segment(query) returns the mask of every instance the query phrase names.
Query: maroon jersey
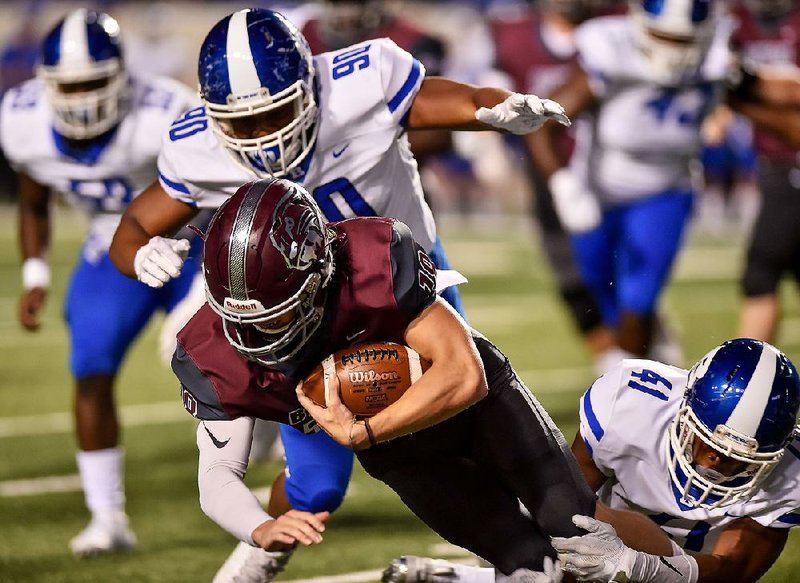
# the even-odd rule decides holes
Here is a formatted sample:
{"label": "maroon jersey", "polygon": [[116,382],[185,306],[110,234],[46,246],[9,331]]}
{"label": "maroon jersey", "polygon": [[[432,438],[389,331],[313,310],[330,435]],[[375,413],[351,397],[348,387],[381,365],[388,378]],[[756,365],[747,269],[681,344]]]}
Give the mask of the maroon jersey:
{"label": "maroon jersey", "polygon": [[317,431],[317,425],[296,399],[295,387],[325,356],[358,342],[381,340],[403,343],[403,333],[410,322],[435,299],[435,267],[421,247],[415,243],[410,230],[401,222],[386,218],[354,218],[329,225],[337,232],[338,248],[335,254],[336,275],[327,294],[323,323],[298,356],[286,363],[269,367],[248,360],[230,345],[223,331],[221,318],[206,304],[200,309],[179,334],[172,367],[182,386],[182,399],[187,410],[198,419],[223,420],[249,416],[289,424],[306,433]]}
{"label": "maroon jersey", "polygon": [[[795,8],[784,16],[773,20],[760,19],[750,11],[740,2],[733,11],[738,22],[738,26],[733,39],[734,43],[742,55],[745,63],[756,65],[800,64],[800,8]],[[792,162],[796,157],[796,152],[777,138],[762,132],[756,132],[755,146],[760,153],[770,157],[785,159]]]}
{"label": "maroon jersey", "polygon": [[510,76],[514,84],[514,92],[529,93],[542,96],[547,95],[565,82],[571,64],[575,62],[575,53],[567,57],[559,56],[550,51],[542,38],[542,18],[540,13],[533,10],[507,17],[497,17],[491,21],[491,29],[494,41],[496,54],[496,66]]}
{"label": "maroon jersey", "polygon": [[[445,54],[444,44],[434,37],[418,29],[413,25],[399,18],[390,18],[372,33],[369,38],[389,38],[401,48],[409,52],[423,64],[428,75],[441,75]],[[304,24],[301,31],[308,42],[313,54],[318,54],[339,48],[328,46],[321,35],[319,20],[311,19]],[[369,39],[364,37],[355,42],[359,42]]]}

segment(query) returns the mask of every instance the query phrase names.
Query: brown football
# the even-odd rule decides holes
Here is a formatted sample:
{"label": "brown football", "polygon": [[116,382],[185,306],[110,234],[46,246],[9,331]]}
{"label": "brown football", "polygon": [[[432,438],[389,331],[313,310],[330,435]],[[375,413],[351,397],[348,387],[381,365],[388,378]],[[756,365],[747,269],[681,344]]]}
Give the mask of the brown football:
{"label": "brown football", "polygon": [[330,392],[339,389],[342,402],[358,417],[368,417],[374,415],[399,399],[430,365],[412,349],[404,345],[388,342],[371,342],[356,345],[336,352],[325,359],[304,379],[303,388],[305,394],[320,406],[327,406]]}

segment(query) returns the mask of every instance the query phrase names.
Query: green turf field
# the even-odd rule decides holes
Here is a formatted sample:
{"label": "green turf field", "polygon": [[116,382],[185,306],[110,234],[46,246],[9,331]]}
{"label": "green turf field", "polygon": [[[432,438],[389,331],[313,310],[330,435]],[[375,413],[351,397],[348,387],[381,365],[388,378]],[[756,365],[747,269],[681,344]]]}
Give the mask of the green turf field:
{"label": "green turf field", "polygon": [[[117,396],[123,411],[128,511],[141,545],[130,555],[75,560],[68,552],[67,543],[88,521],[81,494],[75,485],[74,439],[71,432],[71,388],[67,368],[66,334],[60,316],[63,289],[81,240],[81,220],[60,211],[51,256],[55,282],[42,330],[35,334],[22,333],[14,319],[19,287],[19,264],[13,213],[0,207],[0,582],[192,582],[209,581],[235,542],[201,513],[197,500],[194,424],[181,407],[175,380],[156,354],[157,320],[134,347],[122,371]],[[553,291],[549,273],[525,227],[497,223],[494,227],[448,227],[442,231],[451,261],[472,280],[462,288],[471,322],[505,351],[570,440],[576,428],[578,396],[593,378],[591,363]],[[346,502],[330,521],[325,543],[315,548],[299,550],[281,580],[303,579],[381,569],[396,555],[441,553],[440,540],[410,514],[386,488],[367,477],[357,468]],[[663,304],[684,344],[687,361],[692,361],[735,332],[738,297],[735,281],[741,260],[741,242],[695,237],[682,257],[676,276]],[[800,306],[793,288],[784,288],[787,310],[778,345],[795,359],[800,359]],[[793,536],[781,559],[764,580],[776,582],[793,581],[800,562],[800,538]],[[278,470],[277,464],[253,466],[246,479],[254,488],[268,485]],[[30,487],[51,484],[40,479],[57,476],[64,491],[30,495]],[[348,580],[376,580],[353,575]]]}

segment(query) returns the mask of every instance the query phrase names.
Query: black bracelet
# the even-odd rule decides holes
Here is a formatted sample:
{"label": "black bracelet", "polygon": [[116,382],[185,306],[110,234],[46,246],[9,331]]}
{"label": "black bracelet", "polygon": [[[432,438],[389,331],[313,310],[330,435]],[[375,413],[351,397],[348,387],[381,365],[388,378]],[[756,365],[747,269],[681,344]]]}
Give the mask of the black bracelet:
{"label": "black bracelet", "polygon": [[377,442],[370,426],[369,422],[369,418],[364,418],[364,424],[368,438],[370,446],[376,446]]}

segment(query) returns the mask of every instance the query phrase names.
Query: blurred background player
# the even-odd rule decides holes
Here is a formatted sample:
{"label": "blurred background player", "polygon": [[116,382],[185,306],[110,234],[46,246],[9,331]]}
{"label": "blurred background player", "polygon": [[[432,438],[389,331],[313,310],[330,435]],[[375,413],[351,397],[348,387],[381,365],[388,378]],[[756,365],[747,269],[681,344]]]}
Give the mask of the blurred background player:
{"label": "blurred background player", "polygon": [[157,308],[171,308],[185,294],[196,266],[191,257],[183,276],[158,291],[121,275],[108,259],[108,248],[124,207],[157,175],[156,161],[162,135],[175,117],[187,109],[196,99],[188,89],[167,79],[141,80],[129,77],[124,63],[117,22],[107,14],[78,9],[59,21],[44,39],[36,78],[9,90],[2,103],[0,144],[18,174],[23,292],[19,307],[19,320],[25,329],[37,330],[50,279],[47,255],[50,233],[50,191],[63,193],[71,202],[86,211],[90,219],[89,233],[68,287],[64,311],[70,335],[70,369],[76,381],[75,414],[78,445],[77,462],[91,520],[87,528],[69,542],[73,553],[80,555],[127,549],[136,544],[124,510],[123,453],[119,443],[119,427],[113,394],[114,379],[126,350]]}
{"label": "blurred background player", "polygon": [[[689,371],[646,360],[626,360],[591,386],[581,399],[580,428],[572,446],[590,486],[600,493],[600,499],[613,508],[638,510],[650,516],[676,543],[691,553],[698,571],[692,581],[733,581],[748,583],[758,580],[779,557],[792,527],[800,523],[800,449],[795,431],[800,400],[800,381],[795,365],[780,351],[766,343],[751,339],[733,339],[711,350]],[[611,581],[608,567],[637,561],[636,552],[625,548],[610,529],[591,520],[580,521],[590,532],[579,539],[554,541],[565,569],[595,581]],[[635,575],[628,572],[629,581],[678,581],[673,578]]]}
{"label": "blurred background player", "polygon": [[[549,94],[566,81],[569,72],[576,62],[577,50],[574,37],[575,28],[588,19],[608,10],[611,4],[601,0],[544,0],[538,3],[528,2],[500,3],[496,9],[490,11],[490,25],[495,48],[495,66],[509,76],[514,91],[544,95]],[[533,153],[524,139],[509,137],[515,150],[522,153],[533,196],[531,208],[538,227],[538,233],[545,256],[554,274],[559,293],[593,354],[600,357],[614,346],[614,337],[610,328],[604,324],[600,309],[591,292],[584,283],[572,251],[570,239],[555,210],[547,181],[532,162]],[[574,146],[574,127],[564,133],[559,144],[562,158],[568,161]]]}
{"label": "blurred background player", "polygon": [[[756,145],[758,153],[758,184],[761,196],[761,205],[750,240],[740,287],[744,296],[738,331],[740,335],[770,341],[776,338],[781,313],[779,287],[782,277],[788,273],[800,284],[800,197],[800,173],[797,150],[786,145],[777,138],[759,130],[756,134]],[[800,63],[800,13],[797,2],[790,0],[750,0],[737,4],[735,14],[739,24],[733,38],[745,63],[752,66],[765,65],[780,67],[794,66]]]}
{"label": "blurred background player", "polygon": [[581,26],[576,35],[581,65],[553,96],[565,100],[568,114],[591,112],[590,122],[583,126],[568,167],[556,147],[560,132],[548,128],[539,136],[531,136],[535,162],[548,179],[559,215],[573,233],[572,242],[584,278],[599,302],[605,322],[615,330],[617,349],[609,354],[607,367],[627,355],[654,355],[658,334],[657,304],[683,240],[699,179],[696,170],[702,123],[714,106],[725,99],[725,82],[733,63],[729,47],[730,28],[722,1],[697,4],[684,0],[668,0],[657,4],[635,1],[630,4],[630,15],[598,18]]}
{"label": "blurred background player", "polygon": [[[264,9],[242,10],[222,19],[211,29],[201,47],[198,71],[204,108],[196,108],[174,123],[164,141],[159,160],[159,178],[128,208],[115,234],[110,253],[120,271],[158,288],[180,273],[184,253],[181,241],[167,237],[195,216],[199,208],[217,208],[252,177],[286,177],[302,183],[312,194],[329,221],[355,216],[387,216],[403,220],[437,267],[446,267],[430,209],[424,201],[416,163],[407,144],[406,129],[498,129],[520,134],[535,130],[550,118],[568,124],[558,104],[529,95],[513,94],[501,89],[463,85],[443,78],[427,77],[423,65],[388,39],[369,41],[312,58],[307,42],[297,29],[280,14]],[[333,442],[325,433],[306,435],[290,426],[281,426],[281,436],[287,459],[287,471],[280,474],[273,485],[268,511],[276,517],[292,508],[309,512],[335,510],[341,503],[351,474],[353,452]],[[281,569],[287,558],[276,558],[243,544],[217,576],[228,577],[255,563],[267,581]],[[273,40],[266,48],[261,41],[267,36]]]}

